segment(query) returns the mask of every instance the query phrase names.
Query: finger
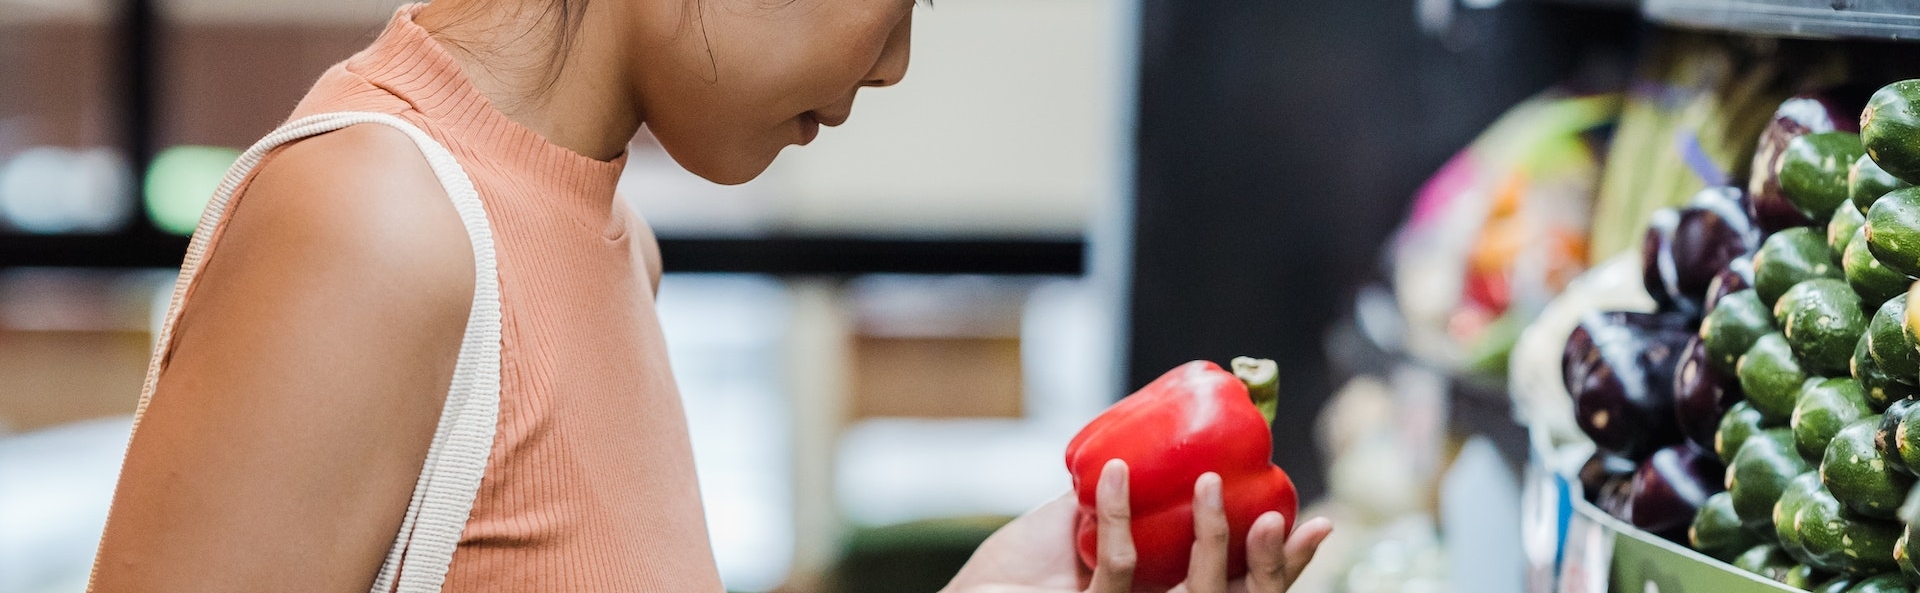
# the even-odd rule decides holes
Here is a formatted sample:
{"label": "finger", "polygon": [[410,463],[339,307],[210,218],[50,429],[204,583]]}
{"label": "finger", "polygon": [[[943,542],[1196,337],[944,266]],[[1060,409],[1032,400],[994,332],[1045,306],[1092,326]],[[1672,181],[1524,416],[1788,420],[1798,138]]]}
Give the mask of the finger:
{"label": "finger", "polygon": [[1319,547],[1333,530],[1332,520],[1319,516],[1297,527],[1292,534],[1285,538],[1284,546],[1285,570],[1288,584],[1297,580],[1316,553]]}
{"label": "finger", "polygon": [[1284,544],[1286,538],[1284,517],[1278,512],[1269,511],[1258,517],[1249,531],[1246,544],[1248,571],[1246,581],[1248,593],[1278,593],[1286,591],[1291,583],[1287,567]]}
{"label": "finger", "polygon": [[1186,583],[1189,593],[1226,593],[1230,535],[1222,501],[1222,480],[1217,474],[1208,471],[1196,480],[1192,507],[1195,539],[1191,551]]}
{"label": "finger", "polygon": [[1133,574],[1137,558],[1131,535],[1128,472],[1125,462],[1114,458],[1103,467],[1096,490],[1097,524],[1097,563],[1087,593],[1126,593],[1131,589]]}

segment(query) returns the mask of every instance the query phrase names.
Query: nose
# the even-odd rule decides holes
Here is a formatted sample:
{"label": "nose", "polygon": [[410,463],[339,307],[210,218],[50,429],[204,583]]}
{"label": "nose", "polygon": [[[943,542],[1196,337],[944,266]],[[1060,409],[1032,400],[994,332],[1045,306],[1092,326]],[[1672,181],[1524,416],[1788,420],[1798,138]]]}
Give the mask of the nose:
{"label": "nose", "polygon": [[869,87],[887,87],[898,83],[905,76],[909,63],[911,26],[913,9],[909,9],[907,13],[889,34],[878,59],[873,67],[862,80],[861,85]]}

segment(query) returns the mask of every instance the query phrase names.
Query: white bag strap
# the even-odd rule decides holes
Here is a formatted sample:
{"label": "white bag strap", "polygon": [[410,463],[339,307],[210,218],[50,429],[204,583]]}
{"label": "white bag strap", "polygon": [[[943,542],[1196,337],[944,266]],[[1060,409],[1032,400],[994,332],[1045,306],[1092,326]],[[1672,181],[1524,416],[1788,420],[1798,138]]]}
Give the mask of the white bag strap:
{"label": "white bag strap", "polygon": [[475,261],[474,294],[453,377],[434,436],[399,531],[374,583],[373,593],[426,593],[439,591],[472,508],[492,449],[499,407],[502,335],[498,276],[491,230],[481,200],[467,175],[447,149],[417,127],[394,115],[366,112],[340,112],[309,116],[283,125],[247,150],[227,173],[204,212],[190,244],[152,358],[133,421],[136,429],[156,386],[161,360],[166,356],[187,290],[205,260],[212,231],[219,225],[237,188],[270,151],[285,143],[359,124],[382,124],[405,132],[419,147],[456,208],[470,239]]}

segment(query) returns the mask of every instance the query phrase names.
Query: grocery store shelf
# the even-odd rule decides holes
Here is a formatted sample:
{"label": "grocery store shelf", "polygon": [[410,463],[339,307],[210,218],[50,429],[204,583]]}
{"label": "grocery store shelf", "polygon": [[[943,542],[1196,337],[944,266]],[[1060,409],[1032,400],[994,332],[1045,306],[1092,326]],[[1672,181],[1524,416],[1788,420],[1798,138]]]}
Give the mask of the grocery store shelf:
{"label": "grocery store shelf", "polygon": [[0,234],[0,267],[147,268],[179,267],[186,249],[187,239],[150,230],[145,232],[130,232],[107,235],[50,235]]}
{"label": "grocery store shelf", "polygon": [[1534,3],[1569,6],[1585,8],[1593,8],[1627,10],[1637,10],[1642,3],[1642,0],[1528,0]]}
{"label": "grocery store shelf", "polygon": [[1080,275],[1084,269],[1084,241],[1077,239],[1003,239],[979,240],[816,237],[793,237],[726,239],[660,238],[660,243],[666,270],[677,272],[746,272],[785,275],[842,275],[872,273],[1048,275]]}
{"label": "grocery store shelf", "polygon": [[[761,238],[661,238],[659,242],[668,272],[729,272],[783,275],[848,275],[877,273],[1029,275],[1077,275],[1083,272],[1084,242],[1078,239],[915,239],[794,236]],[[145,230],[105,236],[0,234],[0,267],[166,268],[180,265],[188,239]]]}
{"label": "grocery store shelf", "polygon": [[1644,0],[1643,11],[1650,21],[1679,27],[1747,34],[1824,39],[1853,39],[1909,41],[1920,40],[1920,0]]}

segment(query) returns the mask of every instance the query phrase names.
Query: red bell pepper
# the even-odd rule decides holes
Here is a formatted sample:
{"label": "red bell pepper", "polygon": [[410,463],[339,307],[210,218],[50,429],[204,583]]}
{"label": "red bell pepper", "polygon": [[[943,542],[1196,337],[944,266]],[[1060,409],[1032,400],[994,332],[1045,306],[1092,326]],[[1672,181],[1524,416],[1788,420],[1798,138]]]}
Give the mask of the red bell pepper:
{"label": "red bell pepper", "polygon": [[1297,515],[1297,493],[1287,474],[1270,461],[1272,443],[1269,430],[1277,400],[1277,372],[1272,360],[1234,359],[1232,374],[1212,362],[1196,361],[1179,366],[1100,414],[1078,433],[1067,446],[1066,461],[1080,505],[1075,536],[1079,558],[1090,568],[1097,563],[1097,528],[1095,494],[1100,472],[1107,461],[1117,458],[1128,463],[1132,534],[1137,554],[1136,581],[1172,586],[1185,580],[1194,534],[1191,508],[1195,481],[1206,471],[1221,476],[1223,504],[1231,532],[1229,578],[1246,574],[1245,541],[1253,522],[1266,511],[1279,511],[1290,533]]}

